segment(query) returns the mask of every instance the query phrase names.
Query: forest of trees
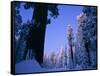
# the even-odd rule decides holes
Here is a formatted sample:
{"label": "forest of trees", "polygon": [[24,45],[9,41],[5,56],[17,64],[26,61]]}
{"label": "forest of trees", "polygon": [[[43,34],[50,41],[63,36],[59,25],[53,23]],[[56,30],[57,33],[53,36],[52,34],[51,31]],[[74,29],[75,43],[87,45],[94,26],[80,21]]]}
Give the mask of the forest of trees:
{"label": "forest of trees", "polygon": [[[81,14],[81,12],[79,16],[77,16],[77,27],[79,28],[77,29],[77,34],[75,36],[73,32],[73,29],[72,26],[69,24],[69,25],[67,25],[68,28],[67,28],[67,37],[66,38],[67,41],[68,41],[67,46],[65,46],[66,47],[60,50],[59,50],[59,54],[52,54],[56,56],[48,55],[51,56],[51,57],[46,57],[46,56],[45,57],[46,57],[46,60],[44,59],[45,60],[45,63],[46,65],[48,64],[48,60],[52,57],[52,58],[57,59],[55,60],[56,63],[55,63],[56,65],[53,66],[54,68],[63,68],[63,67],[65,68],[66,67],[66,69],[72,69],[72,70],[76,69],[77,71],[78,69],[96,69],[97,68],[97,30],[96,29],[97,28],[97,11],[96,11],[96,7],[84,7]],[[52,63],[53,63],[53,59],[52,59]],[[46,64],[46,60],[47,60],[47,64]],[[76,40],[74,39],[76,37]],[[48,66],[50,66],[50,64]],[[55,57],[57,57],[55,58]],[[61,52],[60,51],[61,51]],[[55,66],[55,67],[54,67]]]}
{"label": "forest of trees", "polygon": [[77,32],[75,35],[73,32],[73,28],[70,24],[65,26],[67,27],[65,34],[66,32],[66,42],[67,42],[65,46],[64,46],[60,48],[58,53],[53,52],[49,54],[44,54],[44,43],[45,37],[46,25],[49,23],[51,23],[51,19],[48,19],[48,11],[52,12],[50,14],[54,19],[58,17],[56,16],[59,16],[59,11],[57,7],[59,5],[52,5],[36,4],[26,3],[25,2],[24,7],[27,11],[27,9],[32,8],[34,11],[32,16],[32,20],[30,21],[29,19],[26,23],[22,23],[22,18],[20,14],[20,10],[19,10],[21,5],[20,3],[16,3],[15,6],[15,13],[16,11],[15,17],[16,21],[15,22],[15,31],[16,53],[16,63],[17,63],[23,60],[26,60],[35,58],[38,63],[43,67],[48,68],[65,68],[69,70],[70,69],[77,69],[75,70],[82,69],[96,69],[97,67],[97,11],[96,7],[84,6],[82,12],[78,17],[77,15],[77,23],[76,27],[79,27],[77,28]]}

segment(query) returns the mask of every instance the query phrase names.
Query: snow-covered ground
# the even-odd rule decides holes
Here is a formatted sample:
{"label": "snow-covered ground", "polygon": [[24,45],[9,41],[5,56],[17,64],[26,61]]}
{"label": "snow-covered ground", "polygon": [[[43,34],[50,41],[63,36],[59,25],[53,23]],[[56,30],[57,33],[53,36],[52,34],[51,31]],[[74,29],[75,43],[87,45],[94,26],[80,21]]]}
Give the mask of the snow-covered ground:
{"label": "snow-covered ground", "polygon": [[15,69],[16,73],[29,73],[42,72],[48,72],[59,71],[63,71],[67,69],[65,68],[54,68],[52,69],[42,68],[35,59],[30,60],[24,61],[23,61],[19,63],[18,62],[15,66]]}
{"label": "snow-covered ground", "polygon": [[29,60],[23,61],[21,62],[16,64],[15,67],[15,72],[18,73],[31,73],[44,72],[48,72],[61,71],[75,70],[82,70],[81,66],[77,65],[74,69],[69,69],[65,67],[61,68],[52,68],[54,69],[50,68],[52,69],[42,68],[35,59],[31,59],[33,60]]}
{"label": "snow-covered ground", "polygon": [[40,67],[40,65],[35,61],[37,60],[33,59],[31,60],[23,61],[19,63],[18,62],[15,66],[15,69],[16,73],[29,73],[36,72],[40,72],[44,71],[44,69]]}
{"label": "snow-covered ground", "polygon": [[66,69],[64,68],[58,68],[60,69],[56,68],[52,69],[42,68],[35,59],[30,60],[24,61],[23,61],[19,63],[18,62],[15,66],[15,69],[16,73],[29,73],[42,72],[46,72],[59,71],[64,71]]}

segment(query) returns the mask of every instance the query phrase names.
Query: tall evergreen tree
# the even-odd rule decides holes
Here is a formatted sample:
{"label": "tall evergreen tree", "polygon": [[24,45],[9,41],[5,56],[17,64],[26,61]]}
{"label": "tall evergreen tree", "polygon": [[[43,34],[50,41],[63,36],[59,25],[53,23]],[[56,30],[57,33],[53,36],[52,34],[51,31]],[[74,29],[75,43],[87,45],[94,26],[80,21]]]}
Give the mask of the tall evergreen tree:
{"label": "tall evergreen tree", "polygon": [[64,56],[65,52],[63,47],[61,47],[59,53],[59,68],[63,68],[64,66]]}
{"label": "tall evergreen tree", "polygon": [[[58,12],[57,5],[41,4],[37,3],[37,4],[26,3],[25,6],[26,9],[30,8],[30,7],[34,9],[33,15],[32,18],[32,25],[34,26],[30,27],[30,30],[26,40],[26,45],[27,43],[26,49],[24,54],[23,59],[25,59],[28,51],[28,49],[32,49],[33,51],[34,54],[35,52],[35,57],[37,61],[41,64],[43,63],[43,55],[44,51],[43,53],[44,47],[44,43],[45,35],[46,25],[48,22],[47,15],[48,17],[48,10],[51,11],[51,16],[55,18],[58,16]],[[50,24],[50,19],[49,22]]]}
{"label": "tall evergreen tree", "polygon": [[14,25],[15,29],[14,32],[15,30],[15,44],[16,42],[15,46],[16,45],[15,49],[16,55],[16,63],[20,61],[21,59],[20,45],[20,41],[22,40],[20,36],[20,31],[22,23],[22,17],[21,17],[19,9],[20,9],[20,3],[14,3],[14,7],[15,5],[14,9],[15,15],[14,13],[15,19],[15,27]]}
{"label": "tall evergreen tree", "polygon": [[82,57],[78,60],[79,62],[77,63],[80,63],[84,69],[85,68],[92,66],[90,67],[95,68],[96,68],[97,63],[96,59],[97,53],[97,42],[96,44],[97,40],[97,29],[96,31],[97,25],[97,11],[96,7],[86,7],[88,6],[84,7],[82,13],[81,13],[79,17],[78,15],[78,31],[77,38],[78,44],[79,50],[78,48],[79,51],[77,52],[81,52],[78,56]]}
{"label": "tall evergreen tree", "polygon": [[68,47],[67,53],[68,51],[67,56],[68,54],[68,65],[71,70],[73,67],[73,62],[74,60],[73,55],[74,57],[73,50],[73,42],[74,38],[72,26],[69,24],[67,30],[67,35]]}

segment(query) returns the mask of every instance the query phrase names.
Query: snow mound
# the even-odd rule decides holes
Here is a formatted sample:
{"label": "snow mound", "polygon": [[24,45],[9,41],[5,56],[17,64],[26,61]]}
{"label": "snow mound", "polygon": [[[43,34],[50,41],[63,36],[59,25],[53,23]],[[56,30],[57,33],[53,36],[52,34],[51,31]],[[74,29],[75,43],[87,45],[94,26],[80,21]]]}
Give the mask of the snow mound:
{"label": "snow mound", "polygon": [[24,61],[21,62],[16,64],[15,67],[15,72],[18,73],[28,73],[41,72],[43,71],[43,68],[41,68],[37,61],[34,59],[30,60]]}

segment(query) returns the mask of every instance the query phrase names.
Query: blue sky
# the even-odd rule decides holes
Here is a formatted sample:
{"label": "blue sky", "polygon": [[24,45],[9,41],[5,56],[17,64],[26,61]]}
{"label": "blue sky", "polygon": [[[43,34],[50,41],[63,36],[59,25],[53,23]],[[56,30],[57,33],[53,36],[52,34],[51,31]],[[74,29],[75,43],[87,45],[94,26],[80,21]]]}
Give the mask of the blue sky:
{"label": "blue sky", "polygon": [[[66,28],[67,30],[67,25],[70,24],[72,25],[74,32],[75,35],[77,28],[77,21],[76,17],[82,12],[82,6],[73,6],[69,5],[71,6],[65,5],[58,5],[59,13],[58,17],[55,19],[52,18],[51,20],[51,24],[48,24],[46,29],[45,42],[44,49],[45,53],[54,52],[58,52],[58,51],[61,47],[65,47],[65,44],[67,44],[67,37],[66,33],[67,35],[67,31]],[[27,10],[25,10],[21,5],[20,13],[22,17],[23,23],[27,22],[27,20],[31,20],[33,11],[32,8],[31,8]]]}
{"label": "blue sky", "polygon": [[66,36],[67,32],[67,25],[70,24],[72,25],[74,34],[76,33],[77,27],[77,21],[76,17],[82,12],[82,6],[73,6],[59,5],[58,7],[59,11],[59,15],[57,19],[52,19],[52,20],[51,24],[47,25],[46,31],[45,42],[45,53],[51,52],[55,52],[59,51],[62,46],[64,48],[67,43],[67,34]]}

